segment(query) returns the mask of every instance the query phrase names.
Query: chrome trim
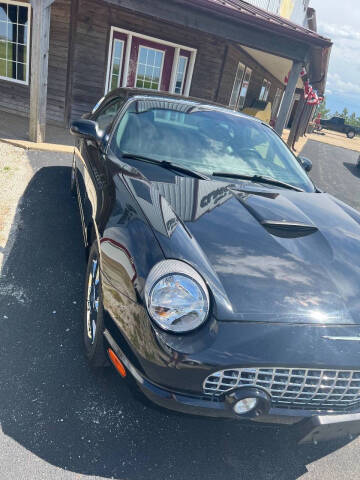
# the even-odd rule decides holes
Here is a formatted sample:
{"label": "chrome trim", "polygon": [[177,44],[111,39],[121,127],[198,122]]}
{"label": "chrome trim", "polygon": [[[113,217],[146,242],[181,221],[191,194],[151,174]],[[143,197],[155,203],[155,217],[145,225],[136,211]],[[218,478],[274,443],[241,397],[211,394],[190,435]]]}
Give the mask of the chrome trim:
{"label": "chrome trim", "polygon": [[271,396],[273,405],[284,406],[309,410],[333,410],[346,409],[357,406],[360,402],[360,370],[343,370],[300,368],[279,368],[275,367],[259,368],[235,368],[218,371],[211,374],[203,381],[203,391],[205,395],[216,397],[241,386],[255,386],[263,389]]}
{"label": "chrome trim", "polygon": [[355,341],[360,342],[360,336],[352,336],[354,337],[348,336],[349,337],[343,336],[322,336],[322,338],[330,340],[335,340],[350,341]]}

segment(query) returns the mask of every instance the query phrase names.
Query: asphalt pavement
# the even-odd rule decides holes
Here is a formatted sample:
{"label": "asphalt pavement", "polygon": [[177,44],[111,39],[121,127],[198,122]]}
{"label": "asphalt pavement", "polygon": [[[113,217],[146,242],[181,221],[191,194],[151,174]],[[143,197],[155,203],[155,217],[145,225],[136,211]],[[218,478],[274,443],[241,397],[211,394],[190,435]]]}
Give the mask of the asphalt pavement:
{"label": "asphalt pavement", "polygon": [[[20,207],[20,225],[11,251],[5,263],[0,286],[0,480],[57,480],[61,479],[174,480],[306,479],[360,479],[358,456],[360,441],[340,441],[317,445],[297,446],[295,432],[285,427],[247,427],[237,422],[210,420],[179,415],[149,407],[134,397],[112,368],[99,372],[90,369],[83,353],[82,340],[83,287],[85,264],[78,210],[75,201],[69,194],[70,158],[46,152],[28,152],[35,173],[25,192]],[[359,190],[360,176],[354,165],[358,154],[311,141],[302,152],[314,162],[312,175],[319,186],[360,208]]]}

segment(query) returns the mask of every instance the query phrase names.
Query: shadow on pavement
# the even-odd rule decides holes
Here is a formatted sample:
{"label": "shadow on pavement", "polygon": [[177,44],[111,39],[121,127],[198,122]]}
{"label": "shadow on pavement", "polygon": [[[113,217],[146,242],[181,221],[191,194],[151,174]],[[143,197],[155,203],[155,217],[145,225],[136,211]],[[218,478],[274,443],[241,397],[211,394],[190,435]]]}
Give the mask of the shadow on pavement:
{"label": "shadow on pavement", "polygon": [[343,162],[344,167],[351,173],[356,177],[360,178],[360,169],[356,164],[348,162]]}
{"label": "shadow on pavement", "polygon": [[261,427],[255,430],[237,423],[215,421],[175,415],[147,407],[133,397],[111,368],[99,374],[89,368],[83,354],[81,321],[83,280],[85,266],[78,210],[68,191],[70,169],[66,167],[46,167],[36,173],[24,194],[21,205],[21,224],[0,281],[0,419],[3,432],[35,455],[54,465],[84,475],[133,480],[205,478],[210,479],[296,479],[306,472],[306,465],[330,453],[345,443],[297,447],[292,431]]}

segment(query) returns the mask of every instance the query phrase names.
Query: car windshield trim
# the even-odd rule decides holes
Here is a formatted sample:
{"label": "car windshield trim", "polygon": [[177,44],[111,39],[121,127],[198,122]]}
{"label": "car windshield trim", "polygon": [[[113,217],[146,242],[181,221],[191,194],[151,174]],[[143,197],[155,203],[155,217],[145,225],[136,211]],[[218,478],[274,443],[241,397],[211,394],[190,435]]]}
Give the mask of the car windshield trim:
{"label": "car windshield trim", "polygon": [[201,173],[191,169],[173,163],[166,160],[159,160],[149,157],[129,152],[121,152],[122,158],[127,158],[141,161],[149,163],[158,165],[169,170],[174,170],[199,179],[204,180],[209,180],[209,177]]}
{"label": "car windshield trim", "polygon": [[260,175],[251,175],[239,174],[228,172],[213,172],[211,176],[225,177],[242,179],[254,182],[260,183],[264,183],[282,187],[300,192],[304,192],[304,190],[299,187],[290,184],[285,182],[280,181],[274,178]]}

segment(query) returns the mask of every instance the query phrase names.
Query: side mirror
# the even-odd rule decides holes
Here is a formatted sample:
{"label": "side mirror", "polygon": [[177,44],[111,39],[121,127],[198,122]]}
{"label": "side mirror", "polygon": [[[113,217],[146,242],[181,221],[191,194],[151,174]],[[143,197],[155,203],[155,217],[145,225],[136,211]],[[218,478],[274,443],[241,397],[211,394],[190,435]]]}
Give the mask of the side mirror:
{"label": "side mirror", "polygon": [[311,160],[305,157],[299,155],[298,160],[303,169],[308,173],[312,170],[312,167],[313,165]]}
{"label": "side mirror", "polygon": [[103,132],[99,128],[98,124],[94,121],[86,119],[79,119],[71,122],[70,133],[73,135],[82,138],[96,141],[98,144],[102,140]]}

